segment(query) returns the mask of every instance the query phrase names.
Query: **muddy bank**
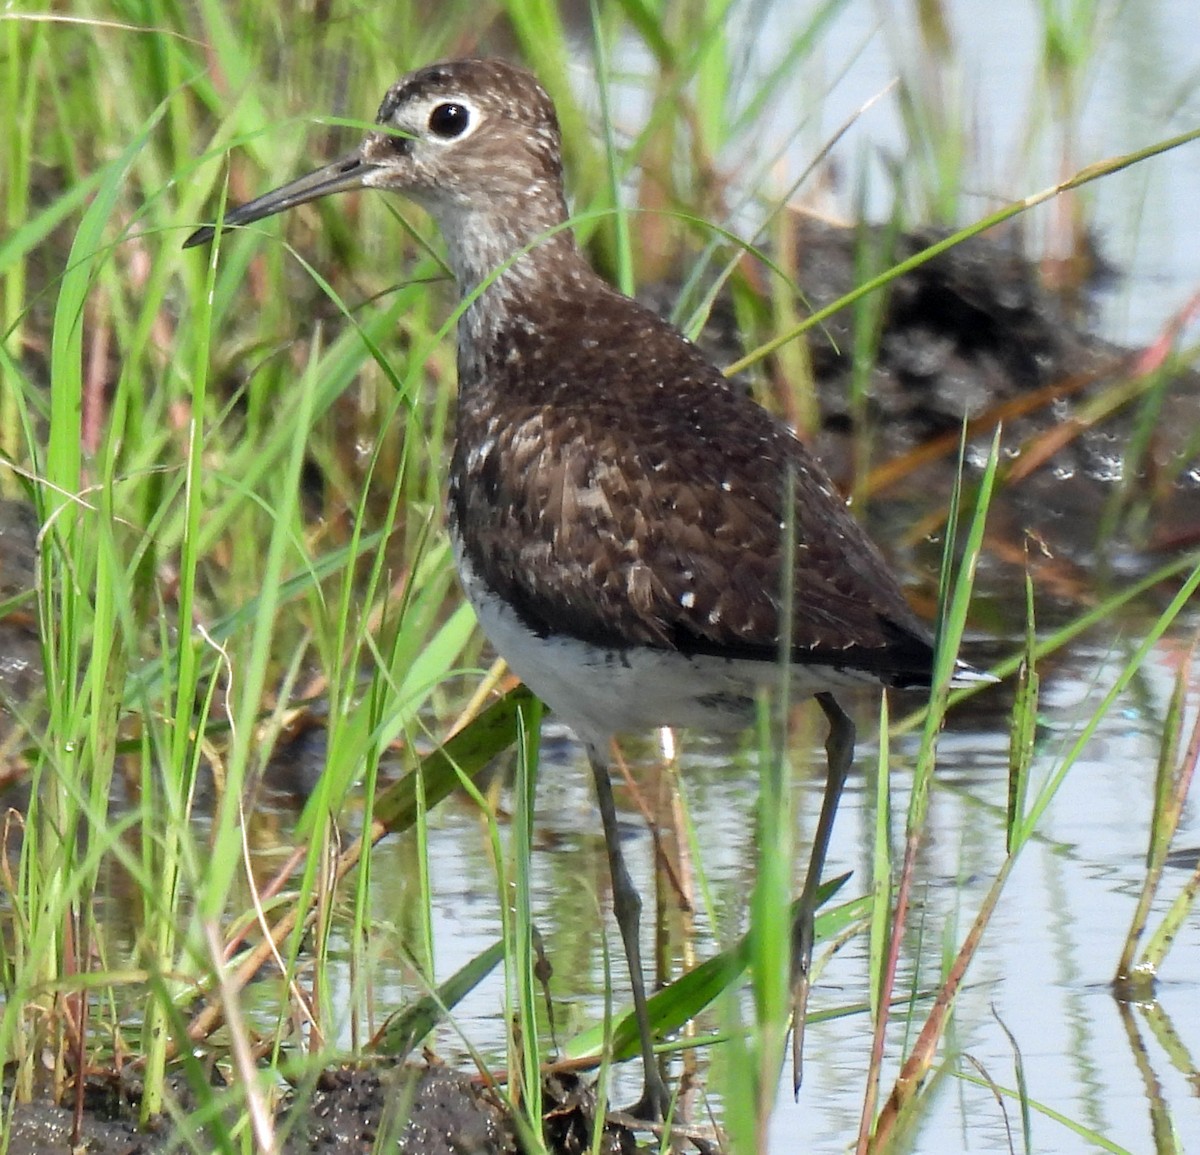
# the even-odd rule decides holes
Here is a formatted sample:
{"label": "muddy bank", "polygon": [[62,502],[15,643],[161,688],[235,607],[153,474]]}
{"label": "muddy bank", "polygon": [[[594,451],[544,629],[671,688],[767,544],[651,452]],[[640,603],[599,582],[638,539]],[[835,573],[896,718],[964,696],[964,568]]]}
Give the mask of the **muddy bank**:
{"label": "muddy bank", "polygon": [[[381,1149],[416,1155],[514,1155],[521,1150],[516,1128],[499,1095],[464,1075],[439,1067],[406,1066],[397,1068],[334,1067],[321,1072],[314,1085],[288,1093],[275,1110],[272,1122],[281,1155],[354,1155]],[[139,1092],[135,1081],[92,1076],[86,1086],[78,1130],[79,1147],[92,1155],[157,1155],[202,1147],[204,1132],[187,1131],[167,1115],[144,1131],[137,1123]],[[578,1155],[588,1151],[596,1101],[588,1088],[573,1077],[547,1080],[548,1101],[544,1133],[551,1152]],[[74,1109],[41,1102],[14,1106],[8,1155],[54,1155],[71,1153],[75,1126]],[[635,1150],[634,1134],[623,1126],[608,1123],[600,1148],[602,1155],[621,1155]],[[197,1096],[178,1078],[173,1087],[184,1120],[195,1118]],[[212,1151],[225,1146],[210,1139]]]}
{"label": "muddy bank", "polygon": [[[822,427],[815,448],[843,483],[854,477],[855,437],[867,433],[880,495],[927,502],[950,484],[963,419],[972,425],[968,463],[980,464],[999,425],[1003,483],[989,523],[994,548],[1023,546],[1026,537],[1076,563],[1109,565],[1118,553],[1129,568],[1152,563],[1152,555],[1200,544],[1200,372],[1171,361],[1172,318],[1163,318],[1162,344],[1149,349],[1128,349],[1097,336],[1086,326],[1088,295],[1113,275],[1098,262],[1094,282],[1071,294],[1051,292],[1037,268],[1019,251],[1019,235],[979,235],[934,258],[886,287],[874,308],[841,310],[810,338],[809,349],[821,403]],[[874,252],[873,271],[881,271],[943,238],[944,234],[928,229],[892,238],[883,229],[849,230],[802,217],[797,236],[799,278],[814,309],[849,292],[864,277],[858,253],[865,243]],[[876,351],[867,381],[856,384],[854,360],[863,326],[879,325]]]}

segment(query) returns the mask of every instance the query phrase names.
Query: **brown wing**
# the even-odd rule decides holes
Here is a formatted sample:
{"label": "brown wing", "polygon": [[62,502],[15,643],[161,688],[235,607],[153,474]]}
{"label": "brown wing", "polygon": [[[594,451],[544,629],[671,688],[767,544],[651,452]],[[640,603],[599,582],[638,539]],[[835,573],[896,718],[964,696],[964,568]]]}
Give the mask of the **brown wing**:
{"label": "brown wing", "polygon": [[[794,593],[791,631],[793,660],[873,672],[895,685],[928,682],[932,656],[928,633],[909,608],[885,563],[845,508],[824,472],[786,428],[740,393],[681,336],[636,304],[612,295],[627,308],[605,311],[605,332],[568,310],[540,333],[510,333],[500,362],[482,368],[495,393],[471,387],[479,402],[459,415],[458,468],[463,479],[451,494],[453,516],[472,527],[473,564],[538,633],[562,632],[603,646],[658,645],[688,652],[774,660],[779,654],[785,567],[790,570]],[[786,557],[786,525],[794,526],[794,550]],[[669,387],[671,405],[655,404]],[[507,422],[499,423],[501,389]]]}

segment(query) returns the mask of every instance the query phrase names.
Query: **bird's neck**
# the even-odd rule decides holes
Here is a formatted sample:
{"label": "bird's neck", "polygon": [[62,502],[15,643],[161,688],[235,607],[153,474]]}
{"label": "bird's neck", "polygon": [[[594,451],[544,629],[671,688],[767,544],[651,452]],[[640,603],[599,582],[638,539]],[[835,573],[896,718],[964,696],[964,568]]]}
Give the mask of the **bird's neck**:
{"label": "bird's neck", "polygon": [[573,293],[595,276],[577,246],[571,229],[564,227],[567,211],[560,198],[533,198],[507,212],[492,205],[486,212],[456,205],[440,205],[436,214],[447,243],[449,261],[461,295],[467,305],[460,322],[460,341],[465,345],[485,345],[511,325],[521,325],[538,312],[538,300],[550,296]]}

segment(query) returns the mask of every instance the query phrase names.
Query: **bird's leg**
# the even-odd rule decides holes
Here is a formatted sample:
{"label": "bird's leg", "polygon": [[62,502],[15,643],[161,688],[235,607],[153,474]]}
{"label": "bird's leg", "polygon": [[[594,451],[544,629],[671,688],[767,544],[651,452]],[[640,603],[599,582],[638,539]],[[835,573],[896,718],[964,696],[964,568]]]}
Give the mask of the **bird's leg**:
{"label": "bird's leg", "polygon": [[804,886],[792,925],[791,970],[793,1012],[793,1092],[798,1094],[802,1076],[802,1052],[811,963],[814,941],[814,920],[819,886],[839,800],[853,761],[855,730],[852,720],[841,708],[831,694],[824,692],[815,695],[830,725],[826,744],[827,760],[827,775],[821,811]]}
{"label": "bird's leg", "polygon": [[592,768],[603,825],[612,883],[614,914],[622,936],[629,970],[644,1067],[644,1085],[642,1097],[629,1113],[652,1120],[665,1119],[669,1106],[669,1096],[656,1062],[650,1028],[640,951],[639,930],[641,899],[627,869],[621,849],[617,817],[607,759],[599,749],[589,746],[589,760]]}

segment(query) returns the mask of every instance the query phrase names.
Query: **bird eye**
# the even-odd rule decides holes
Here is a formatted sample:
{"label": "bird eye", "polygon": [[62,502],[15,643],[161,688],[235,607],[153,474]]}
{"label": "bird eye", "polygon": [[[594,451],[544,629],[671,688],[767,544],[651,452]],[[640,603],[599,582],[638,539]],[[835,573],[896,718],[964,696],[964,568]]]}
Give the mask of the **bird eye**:
{"label": "bird eye", "polygon": [[428,123],[430,131],[437,137],[448,140],[461,136],[470,124],[470,113],[466,106],[456,103],[444,103],[436,106],[430,114]]}

